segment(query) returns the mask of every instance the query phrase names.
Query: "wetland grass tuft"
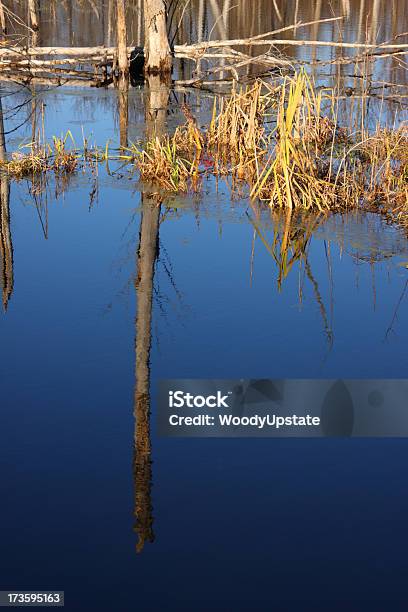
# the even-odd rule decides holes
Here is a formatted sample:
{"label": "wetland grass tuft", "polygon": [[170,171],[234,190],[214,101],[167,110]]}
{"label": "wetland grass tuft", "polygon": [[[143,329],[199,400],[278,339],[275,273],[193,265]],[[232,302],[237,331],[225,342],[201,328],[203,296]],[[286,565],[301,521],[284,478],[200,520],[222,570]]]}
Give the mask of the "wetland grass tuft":
{"label": "wetland grass tuft", "polygon": [[[276,128],[273,138],[273,146],[267,161],[260,170],[250,196],[265,201],[272,207],[307,210],[316,210],[323,212],[356,205],[356,194],[353,188],[355,178],[345,163],[336,174],[335,167],[334,154],[340,143],[348,141],[344,131],[338,128],[334,95],[332,91],[316,91],[309,77],[303,72],[292,78],[286,78],[282,85],[277,113]],[[323,107],[327,107],[326,114],[323,116]],[[346,192],[347,198],[343,199]]]}
{"label": "wetland grass tuft", "polygon": [[143,150],[139,151],[133,145],[133,152],[136,153],[135,164],[139,168],[141,180],[156,183],[163,189],[172,192],[179,192],[186,193],[189,191],[198,191],[200,182],[200,177],[198,163],[199,157],[195,156],[192,161],[182,157],[179,144],[179,133],[178,132],[172,137],[167,136],[161,139],[156,137],[151,140],[146,142]]}
{"label": "wetland grass tuft", "polygon": [[214,100],[212,119],[205,135],[209,157],[213,158],[214,172],[218,174],[232,174],[235,178],[247,180],[251,182],[258,171],[259,164],[269,150],[269,140],[265,123],[271,108],[276,104],[276,88],[272,88],[270,85],[258,80],[250,87],[242,88],[238,91],[234,88],[231,95],[228,99]]}
{"label": "wetland grass tuft", "polygon": [[199,190],[203,176],[230,176],[233,180],[232,190],[241,193],[243,184],[252,200],[264,202],[273,209],[327,213],[362,208],[388,214],[407,224],[408,202],[408,132],[406,124],[394,130],[379,127],[371,135],[364,129],[355,135],[339,125],[338,108],[338,97],[333,89],[319,89],[304,70],[291,77],[287,77],[276,87],[259,80],[247,88],[234,89],[230,97],[214,100],[212,118],[208,127],[201,131],[189,109],[184,105],[182,109],[188,123],[178,127],[173,135],[149,140],[141,151],[134,145],[126,158],[139,168],[141,179],[158,184],[163,190],[186,193]]}
{"label": "wetland grass tuft", "polygon": [[18,179],[41,173],[46,173],[52,171],[56,173],[71,173],[75,171],[78,163],[78,153],[74,150],[67,149],[67,140],[73,141],[72,135],[69,131],[62,137],[58,137],[54,136],[51,143],[46,143],[42,144],[40,140],[21,145],[18,151],[14,152],[9,160],[0,161],[0,169],[6,172],[12,177]]}
{"label": "wetland grass tuft", "polygon": [[402,124],[397,130],[384,129],[378,126],[375,132],[361,143],[360,153],[367,168],[366,175],[366,201],[373,206],[382,209],[408,226],[408,128],[407,124]]}

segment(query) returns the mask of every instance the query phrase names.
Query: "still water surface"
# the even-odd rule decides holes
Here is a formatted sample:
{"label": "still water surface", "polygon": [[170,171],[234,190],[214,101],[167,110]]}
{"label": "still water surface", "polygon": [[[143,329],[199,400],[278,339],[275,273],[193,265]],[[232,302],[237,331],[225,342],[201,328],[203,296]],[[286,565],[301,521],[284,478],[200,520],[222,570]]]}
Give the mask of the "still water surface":
{"label": "still water surface", "polygon": [[[305,29],[297,29],[294,34],[290,29],[284,33],[285,38],[312,36],[316,39],[344,40],[349,42],[384,41],[406,32],[408,9],[405,0],[334,0],[327,2],[319,0],[221,0],[173,0],[168,3],[170,37],[180,44],[210,39],[237,39],[255,35],[301,22],[307,23],[339,16],[343,21],[323,24],[313,23]],[[115,4],[113,0],[73,0],[69,2],[51,1],[40,3],[40,31],[43,45],[76,46],[115,45]],[[143,29],[142,0],[127,0],[128,35],[130,44],[143,44]],[[27,17],[25,4],[5,0],[4,3],[14,10],[23,21]],[[16,22],[8,34],[27,34]]]}
{"label": "still water surface", "polygon": [[[135,480],[133,468],[136,296],[135,286],[142,186],[124,170],[113,166],[110,174],[100,166],[97,182],[91,173],[78,173],[64,191],[52,181],[43,195],[34,194],[26,181],[11,184],[10,203],[13,286],[3,298],[8,308],[0,317],[1,424],[0,431],[2,500],[0,572],[2,589],[65,589],[68,611],[248,610],[406,610],[406,593],[402,587],[406,572],[408,444],[403,440],[158,440],[155,431],[155,391],[158,378],[321,377],[406,377],[407,315],[408,243],[402,230],[372,215],[352,214],[320,221],[290,273],[283,277],[274,258],[256,234],[255,225],[271,246],[275,232],[282,236],[281,220],[253,211],[245,201],[231,201],[228,186],[205,183],[203,196],[194,200],[179,198],[162,204],[158,257],[154,270],[151,369],[152,409],[152,488],[147,493],[145,527],[153,519],[154,540],[137,555],[134,530]],[[69,128],[78,142],[83,130],[102,146],[108,137],[117,140],[116,92],[60,90],[44,93],[46,132],[50,135]],[[133,89],[130,98],[130,137],[143,137],[143,94]],[[24,125],[8,136],[11,151],[30,130]],[[169,113],[169,125],[179,121],[176,100]],[[8,128],[18,127],[18,119],[8,116]],[[189,101],[206,106],[205,99]]]}

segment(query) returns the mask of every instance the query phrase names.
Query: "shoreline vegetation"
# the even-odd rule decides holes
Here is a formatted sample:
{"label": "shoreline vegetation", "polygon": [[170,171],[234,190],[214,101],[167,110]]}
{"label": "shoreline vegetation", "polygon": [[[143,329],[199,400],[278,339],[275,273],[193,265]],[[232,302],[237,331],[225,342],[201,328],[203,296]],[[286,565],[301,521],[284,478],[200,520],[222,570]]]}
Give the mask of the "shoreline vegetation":
{"label": "shoreline vegetation", "polygon": [[234,87],[228,97],[214,98],[211,122],[201,130],[187,105],[181,107],[187,121],[171,134],[153,134],[143,143],[137,143],[114,150],[91,147],[85,139],[81,150],[77,149],[70,132],[59,138],[54,136],[51,143],[47,143],[44,136],[22,146],[8,158],[0,161],[0,169],[11,178],[19,179],[50,172],[67,175],[86,165],[115,160],[138,170],[142,182],[153,184],[165,193],[199,193],[206,178],[213,177],[230,181],[232,193],[253,201],[258,201],[274,209],[325,213],[359,209],[384,214],[408,227],[408,126],[405,122],[393,129],[384,128],[379,124],[371,131],[363,125],[355,133],[341,125],[338,114],[338,101],[335,90],[318,88],[304,69],[292,76],[285,76],[278,85],[258,79],[250,85]]}

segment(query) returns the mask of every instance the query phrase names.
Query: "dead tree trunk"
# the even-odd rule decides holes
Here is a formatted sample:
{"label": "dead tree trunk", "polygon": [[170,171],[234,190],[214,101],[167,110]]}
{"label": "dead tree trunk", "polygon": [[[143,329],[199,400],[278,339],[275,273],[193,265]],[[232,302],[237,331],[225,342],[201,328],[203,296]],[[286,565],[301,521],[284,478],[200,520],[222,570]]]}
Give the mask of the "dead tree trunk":
{"label": "dead tree trunk", "polygon": [[5,16],[4,8],[2,0],[0,0],[0,23],[2,36],[5,37],[7,33],[6,19]]}
{"label": "dead tree trunk", "polygon": [[127,46],[126,12],[125,5],[125,0],[117,0],[117,38],[118,58],[119,78],[128,78],[129,68]]}
{"label": "dead tree trunk", "polygon": [[128,145],[128,121],[129,93],[129,81],[123,78],[119,81],[118,98],[119,129],[120,131],[120,147],[125,149]]}
{"label": "dead tree trunk", "polygon": [[6,146],[5,138],[4,125],[3,111],[2,100],[1,92],[0,94],[0,161],[5,162],[7,157]]}
{"label": "dead tree trunk", "polygon": [[172,60],[170,47],[167,34],[166,13],[166,8],[164,0],[144,0],[144,14],[145,36],[145,71],[147,75],[151,74],[156,75],[168,76],[171,72]]}
{"label": "dead tree trunk", "polygon": [[31,29],[33,30],[32,39],[32,46],[36,46],[40,43],[39,38],[39,21],[38,0],[28,0],[28,4],[30,23]]}

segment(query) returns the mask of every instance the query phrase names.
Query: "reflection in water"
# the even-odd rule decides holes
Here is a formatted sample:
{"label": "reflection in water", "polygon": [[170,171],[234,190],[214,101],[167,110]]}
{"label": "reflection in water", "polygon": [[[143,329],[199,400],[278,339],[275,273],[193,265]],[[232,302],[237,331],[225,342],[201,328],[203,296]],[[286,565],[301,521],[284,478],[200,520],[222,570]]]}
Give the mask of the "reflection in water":
{"label": "reflection in water", "polygon": [[134,466],[135,492],[135,528],[139,539],[136,550],[141,551],[146,541],[153,541],[151,490],[152,469],[151,464],[150,417],[150,368],[149,363],[151,343],[152,301],[155,262],[158,254],[158,243],[160,207],[155,200],[144,196],[141,216],[139,246],[137,257],[137,277],[136,281],[137,301],[136,334],[136,382],[134,412],[135,420],[135,443]]}
{"label": "reflection in water", "polygon": [[[150,419],[150,372],[149,367],[151,343],[152,308],[155,267],[158,256],[160,213],[160,201],[146,190],[142,195],[139,241],[137,256],[137,279],[135,285],[137,297],[137,313],[135,321],[135,351],[136,355],[134,401],[135,428],[134,433],[134,504],[135,528],[138,538],[137,550],[141,551],[145,543],[153,541],[153,514],[151,490],[152,478]],[[303,282],[309,283],[319,308],[329,346],[332,341],[332,318],[326,296],[327,283],[320,278],[322,268],[308,250],[313,238],[318,240],[323,237],[328,244],[327,254],[330,259],[330,241],[341,243],[343,239],[342,234],[349,236],[355,226],[359,243],[354,242],[353,250],[360,257],[367,252],[374,262],[381,261],[380,252],[387,237],[383,231],[378,230],[378,236],[369,234],[366,227],[359,227],[354,223],[349,223],[340,216],[331,219],[308,216],[300,225],[289,215],[282,220],[268,215],[268,221],[262,220],[262,225],[253,222],[256,234],[266,246],[277,267],[278,287],[282,288],[289,273],[299,266],[299,298],[302,299]],[[148,136],[162,133],[165,128],[166,112],[169,94],[166,85],[152,78],[146,91],[146,115]],[[128,90],[110,93],[98,102],[101,116],[104,103],[111,119],[111,103],[118,104],[120,141],[123,147],[128,138]],[[11,276],[4,276],[8,281],[7,287],[12,288],[12,253],[8,219],[8,184],[2,182],[2,237],[1,246],[8,244],[7,257],[1,259],[9,265],[4,269],[11,270]],[[47,207],[42,205],[47,194],[45,186],[32,182],[31,195],[34,199],[45,236],[47,236]],[[205,198],[196,213],[204,217],[207,207],[218,216],[219,210],[213,207],[210,198]],[[50,182],[57,190],[62,178],[57,177]],[[126,186],[123,181],[115,186],[124,189],[133,188],[130,181]],[[223,214],[232,217],[231,208],[223,205]],[[392,243],[389,247],[390,258],[397,252]],[[266,240],[266,230],[271,230],[273,239]],[[367,246],[361,242],[365,235],[369,237]],[[370,250],[377,240],[378,244],[373,254]],[[137,121],[130,115],[131,125],[136,125]],[[207,226],[207,219],[203,218],[204,230]],[[8,234],[3,230],[5,218]],[[236,248],[227,242],[225,248]],[[240,223],[246,216],[238,215]],[[78,112],[76,107],[73,115],[77,118]],[[136,107],[130,106],[130,113]],[[178,230],[174,227],[175,236]],[[71,215],[77,214],[70,210]]]}
{"label": "reflection in water", "polygon": [[328,285],[330,289],[330,317],[322,296],[317,279],[313,273],[308,254],[311,241],[317,230],[328,219],[323,215],[292,216],[292,211],[288,211],[282,220],[282,215],[278,213],[272,214],[273,222],[273,238],[270,244],[266,238],[258,222],[256,222],[248,215],[258,237],[271,256],[277,267],[277,279],[278,291],[282,290],[283,281],[287,278],[296,263],[299,264],[299,305],[303,299],[303,293],[304,275],[309,281],[322,319],[323,331],[327,341],[328,349],[332,349],[334,341],[333,326],[334,304],[333,291],[334,293],[330,247],[330,241],[324,242],[329,280]]}
{"label": "reflection in water", "polygon": [[[407,20],[407,4],[405,0],[336,0],[327,3],[320,0],[253,0],[249,3],[245,0],[190,0],[186,2],[173,0],[168,2],[170,39],[176,34],[175,42],[180,44],[210,38],[241,38],[255,35],[273,29],[293,24],[329,18],[336,14],[344,16],[344,30],[358,36],[359,40],[391,39],[395,34],[405,31],[404,25]],[[38,20],[42,39],[40,44],[51,45],[93,46],[102,44],[115,45],[115,0],[69,1],[49,0],[42,3],[40,14],[36,17],[34,12],[32,16]],[[127,0],[127,13],[128,40],[139,46],[143,39],[142,0]],[[337,24],[320,25],[312,24],[310,30],[310,36],[330,35],[334,40],[345,35]],[[14,3],[14,9],[22,22],[27,22],[27,7],[25,2]],[[14,23],[14,30],[20,24]],[[293,33],[298,36],[299,29]]]}
{"label": "reflection in water", "polygon": [[119,117],[120,139],[120,147],[125,149],[128,145],[128,131],[129,99],[129,81],[125,78],[120,78],[118,85],[118,111]]}
{"label": "reflection in water", "polygon": [[[310,39],[350,43],[381,42],[394,40],[398,36],[399,43],[407,39],[403,36],[408,17],[408,3],[404,0],[333,0],[327,3],[320,0],[250,0],[207,0],[172,0],[167,3],[169,15],[168,19],[169,39],[174,44],[187,44],[210,39],[240,39],[259,35],[264,32],[280,29],[303,22],[311,24],[306,28],[296,27],[290,30],[283,30],[284,39]],[[115,13],[116,8],[114,0],[70,1],[49,0],[42,3],[39,17],[39,32],[44,46],[77,46],[114,45],[116,41]],[[356,85],[361,75],[359,68],[350,71],[344,66],[330,65],[337,61],[347,63],[347,58],[355,52],[341,48],[323,49],[314,47],[306,48],[295,44],[284,48],[284,54],[299,60],[310,59],[323,62],[332,75],[341,79],[356,77]],[[127,0],[127,32],[129,44],[140,45],[143,40],[142,0]],[[379,60],[378,78],[384,82],[407,83],[406,72],[402,57],[397,55]],[[13,33],[24,44],[29,42],[26,28],[21,25],[27,22],[27,2],[13,3],[13,9],[18,15],[19,21],[13,24]],[[371,74],[372,64],[365,57],[362,70]],[[315,23],[319,20],[329,19],[334,16],[342,18],[341,22]],[[245,68],[250,75],[255,67],[249,63]],[[245,50],[251,54],[256,52],[253,47]],[[196,71],[202,70],[200,60]],[[181,78],[185,78],[181,64]]]}
{"label": "reflection in water", "polygon": [[[118,316],[101,320],[97,315],[98,306],[113,289],[111,275],[103,270],[108,266],[112,251],[117,252],[124,218],[128,220],[130,208],[134,206],[129,191],[135,187],[135,181],[116,181],[101,170],[101,191],[103,205],[86,219],[82,196],[89,190],[89,173],[74,178],[69,206],[51,206],[52,237],[46,248],[38,248],[38,242],[26,239],[34,215],[18,203],[26,183],[13,185],[13,240],[19,248],[18,284],[24,299],[13,300],[13,317],[7,316],[4,354],[7,355],[7,372],[14,366],[19,380],[25,381],[21,391],[22,403],[30,410],[33,401],[46,407],[41,411],[39,425],[47,433],[57,417],[63,428],[68,418],[78,436],[76,468],[67,471],[68,487],[59,488],[69,491],[70,499],[80,499],[86,516],[95,516],[95,492],[101,491],[100,479],[92,479],[92,471],[81,477],[81,463],[87,460],[88,453],[96,459],[92,465],[101,474],[107,490],[114,484],[117,470],[104,469],[111,462],[99,435],[89,436],[88,427],[76,426],[83,423],[82,412],[94,424],[103,410],[109,416],[107,424],[116,423],[118,414],[112,416],[111,400],[117,401],[117,388],[127,397],[127,379],[123,374],[127,370],[128,353],[123,351],[124,341],[129,341],[129,325],[133,325],[127,318],[119,323],[123,310],[118,310]],[[267,363],[281,361],[278,369],[315,375],[320,371],[315,364],[325,350],[319,341],[322,327],[329,344],[332,342],[333,310],[330,311],[328,290],[332,290],[330,240],[336,255],[336,243],[343,242],[342,234],[349,238],[347,245],[354,255],[353,260],[368,261],[381,271],[386,267],[378,265],[387,235],[377,222],[378,236],[369,235],[364,226],[335,217],[331,221],[309,217],[300,226],[289,216],[280,223],[269,219],[260,227],[268,249],[263,247],[261,270],[265,273],[252,291],[246,291],[239,264],[246,261],[242,246],[249,229],[242,213],[248,203],[230,203],[228,196],[221,195],[219,200],[211,181],[197,211],[197,225],[202,227],[196,230],[189,198],[182,202],[188,210],[177,209],[180,219],[162,226],[161,238],[165,239],[167,230],[170,236],[180,281],[192,295],[194,316],[189,318],[186,329],[179,334],[178,347],[174,351],[170,341],[163,340],[163,371],[169,368],[168,363],[172,358],[179,370],[185,370],[190,358],[188,349],[192,340],[201,347],[199,367],[208,372],[228,369],[222,364],[227,361],[230,371],[242,371],[243,354],[252,354],[252,368],[263,373]],[[331,519],[327,533],[336,533],[336,525],[345,513],[352,522],[371,508],[349,500],[350,478],[346,476],[353,473],[359,448],[356,447],[351,461],[341,456],[341,451],[331,457],[334,466],[339,465],[337,479],[331,473],[324,486],[316,486],[310,477],[310,485],[315,494],[308,497],[304,482],[325,460],[324,452],[311,449],[303,455],[295,451],[293,460],[285,462],[286,448],[270,450],[275,454],[266,461],[265,447],[250,447],[245,442],[234,445],[236,453],[218,453],[216,448],[205,451],[202,461],[198,460],[190,472],[174,475],[170,489],[153,489],[155,508],[152,495],[152,433],[150,429],[150,351],[155,273],[159,256],[159,234],[162,209],[156,196],[142,189],[139,246],[136,256],[137,272],[135,290],[137,296],[135,326],[135,387],[134,387],[134,418],[135,418],[132,469],[134,478],[134,525],[139,553],[154,540],[154,529],[160,519],[163,532],[170,533],[177,512],[163,517],[158,509],[168,507],[169,491],[179,486],[178,493],[186,489],[200,476],[195,497],[195,515],[205,524],[208,505],[201,503],[204,496],[218,489],[221,493],[223,473],[229,477],[230,485],[218,507],[230,511],[230,529],[207,530],[199,541],[193,543],[204,563],[213,558],[217,543],[229,542],[232,548],[224,554],[220,545],[221,561],[214,560],[215,572],[231,560],[232,554],[241,555],[245,566],[245,558],[266,558],[265,567],[290,554],[286,537],[283,544],[263,537],[260,544],[251,539],[251,526],[244,518],[251,514],[254,499],[266,510],[259,516],[262,534],[268,533],[270,490],[276,498],[284,501],[277,508],[277,520],[286,514],[293,518],[291,498],[286,507],[284,502],[288,496],[286,482],[292,478],[306,491],[306,511],[300,503],[301,510],[295,518],[301,532],[305,521],[310,523],[312,536],[305,540],[305,550],[311,549],[311,572],[322,568],[313,566],[314,535],[321,533],[313,514]],[[403,372],[403,343],[407,336],[405,325],[401,330],[402,344],[395,343],[388,350],[381,344],[376,352],[379,325],[381,340],[388,325],[387,337],[391,339],[397,331],[396,320],[407,321],[405,312],[408,282],[392,273],[394,287],[381,282],[384,307],[369,319],[364,285],[351,307],[345,295],[350,289],[354,263],[347,256],[341,267],[333,272],[340,291],[344,295],[336,302],[336,345],[331,353],[329,367],[321,372],[330,377],[336,370],[349,371],[354,367],[366,374],[370,369]],[[81,103],[84,108],[83,118],[92,119],[95,113],[96,136],[100,144],[106,142],[106,127],[111,126],[112,110],[114,104],[119,110],[120,144],[125,147],[128,139],[128,92],[97,92],[99,96],[47,93],[51,97],[47,113],[55,117],[48,130],[60,129],[61,117],[78,120],[83,116],[77,111]],[[57,473],[47,469],[29,470],[38,473],[38,482],[27,477],[26,453],[19,452],[22,448],[37,448],[24,443],[35,438],[38,445],[37,461],[42,468],[50,457],[58,457],[54,445],[48,446],[48,439],[32,435],[29,419],[21,419],[21,410],[4,410],[10,420],[9,432],[20,431],[17,445],[12,434],[10,437],[10,457],[12,460],[6,484],[11,491],[19,474],[21,476],[19,489],[29,494],[31,485],[52,486]],[[100,583],[101,569],[113,582],[134,585],[135,565],[122,553],[127,545],[124,530],[127,529],[120,520],[112,522],[110,546],[115,567],[106,567],[103,548],[107,548],[100,536],[105,525],[100,520],[85,534],[89,541],[82,566],[91,568],[90,579]],[[141,607],[160,609],[164,602],[146,602],[146,592],[156,585],[151,568],[166,572],[166,564],[172,555],[174,567],[171,568],[168,583],[177,579],[175,571],[186,569],[185,552],[191,553],[193,544],[187,545],[178,556],[168,549],[167,541],[155,544],[154,555],[145,554],[136,568],[139,580],[136,596]],[[52,558],[50,543],[44,536],[53,528],[53,520],[68,498],[56,491],[57,506],[52,506],[49,513],[38,512],[38,530],[31,530],[22,554],[37,561],[31,565],[48,570],[48,559]],[[223,23],[228,37],[246,31],[247,26],[254,32],[265,30],[269,12],[276,3],[254,0],[257,10],[249,11],[250,3],[239,2],[240,8],[229,11],[229,20]],[[1,275],[3,280],[3,300],[7,305],[13,286],[13,251],[11,245],[8,202],[9,182],[1,180]],[[150,136],[164,129],[168,94],[165,85],[151,81],[147,90],[147,128]],[[73,382],[78,400],[77,412],[72,411],[71,403],[62,402],[62,408],[55,417],[54,402],[61,389],[64,397],[64,378],[60,378],[61,363],[69,373],[73,364],[78,366],[78,377]],[[395,454],[395,463],[381,464],[382,456],[372,469],[371,458],[351,485],[359,485],[359,478],[367,476],[374,483],[369,490],[370,499],[378,499],[378,487],[373,476],[377,468],[393,473],[401,457]],[[213,17],[207,15],[208,7],[223,9],[229,4],[217,1],[192,0],[191,6],[199,6],[202,38],[212,29]],[[32,181],[30,195],[33,196],[45,236],[47,236],[46,186]],[[118,385],[105,405],[98,385],[103,372],[111,373],[112,361],[117,361]],[[299,268],[299,299],[305,286],[305,302],[311,294],[313,302],[303,317],[292,306],[298,300],[296,283]],[[16,343],[16,329],[29,332],[22,339],[28,357],[21,360],[21,351],[13,350],[14,361],[9,358],[10,348]],[[279,295],[267,286],[268,264],[277,266],[278,287],[286,290]],[[386,542],[373,542],[372,532],[360,541],[362,554],[372,545],[378,549],[388,550]],[[45,265],[44,276],[46,283],[33,283],[31,261]],[[10,501],[10,514],[26,508],[30,515],[33,509],[32,503],[24,504],[30,497]],[[27,304],[41,303],[43,316],[27,321]],[[180,521],[194,536],[194,526],[188,524],[188,511],[185,503],[180,503]],[[275,0],[284,23],[293,18],[286,15],[286,6],[293,8],[293,1]],[[46,391],[37,382],[43,374],[43,363],[50,362],[49,384]],[[213,216],[225,215],[226,230],[221,240],[216,236],[217,225]],[[42,332],[47,355],[51,355],[51,360],[38,359],[38,338]],[[22,556],[11,535],[5,538],[5,551]],[[4,376],[5,396],[13,398],[14,376]],[[125,447],[128,431],[123,427],[123,433],[114,441],[119,455]],[[271,479],[270,463],[286,465],[286,472]],[[236,528],[243,530],[250,545],[249,551],[239,542],[236,544]],[[157,458],[164,463],[170,455],[167,447],[154,448]],[[116,489],[125,501],[128,492],[126,479],[120,479]],[[172,458],[180,466],[185,448],[171,448]],[[38,561],[35,543],[43,539],[45,562]],[[106,352],[106,338],[120,338],[112,353]],[[82,297],[77,301],[78,309],[69,304],[65,298],[74,292]],[[242,486],[248,485],[251,492],[249,504],[240,496]],[[68,516],[66,534],[72,538],[75,516]],[[102,517],[115,516],[115,502],[110,506],[97,505],[106,509]],[[71,8],[71,22],[79,19],[74,2],[64,3]],[[62,446],[61,463],[56,462],[57,468],[64,469],[67,456]],[[63,362],[57,361],[52,356],[63,345]],[[52,186],[55,184],[60,193],[61,176],[49,179]],[[333,495],[339,497],[338,514],[333,514]],[[85,18],[81,33],[87,26],[93,33],[97,29]],[[72,249],[72,235],[75,235],[82,248]],[[366,354],[367,365],[359,369],[360,356]],[[104,435],[110,440],[111,428],[102,424]],[[308,5],[328,7],[329,2],[309,2]],[[356,242],[350,247],[350,234],[356,228]],[[258,21],[259,7],[265,7],[265,18]],[[334,537],[326,548],[335,550],[338,543]],[[366,278],[368,265],[360,266],[362,278]],[[240,29],[234,27],[238,11],[241,19]],[[226,349],[220,343],[221,336],[229,338]],[[88,403],[90,393],[95,406],[95,415]],[[214,288],[221,288],[220,297],[211,295]],[[388,250],[390,259],[396,251],[391,243]],[[321,504],[319,497],[323,489],[328,494]],[[130,115],[131,127],[141,124]],[[383,497],[399,493],[389,488]],[[327,267],[322,246],[327,244]],[[109,0],[110,16],[113,12],[114,0]],[[63,99],[63,107],[58,109],[55,101]],[[54,4],[61,15],[63,3]],[[223,472],[219,470],[220,460],[226,463]],[[175,326],[176,318],[171,314],[170,325]],[[85,486],[90,489],[91,495],[84,495]],[[317,480],[325,474],[317,469]],[[35,116],[33,116],[33,133],[36,134]],[[128,279],[131,274],[126,267],[124,275]],[[265,557],[267,549],[273,551],[269,558]],[[99,0],[91,2],[99,10]],[[213,37],[220,36],[219,30],[214,30]],[[40,534],[37,541],[33,536],[34,531]],[[188,495],[179,498],[189,503]],[[131,609],[134,602],[121,608]],[[304,570],[304,558],[298,567]],[[390,240],[398,234],[393,229]],[[329,270],[329,281],[327,284],[326,268]],[[219,209],[213,204],[221,200]],[[71,436],[66,435],[69,448]],[[200,458],[192,452],[191,459]],[[350,0],[351,8],[358,4]],[[381,0],[376,6],[386,6]],[[229,2],[232,9],[237,2]],[[52,279],[59,279],[54,287]],[[377,525],[375,515],[371,523]],[[368,236],[366,245],[361,241]],[[299,6],[306,6],[305,2],[299,2]],[[81,359],[81,353],[85,353],[85,359]],[[79,539],[85,536],[79,531]]]}
{"label": "reflection in water", "polygon": [[332,348],[334,339],[332,328],[329,322],[326,307],[322,298],[317,281],[314,277],[306,252],[304,257],[305,263],[305,271],[308,278],[311,283],[316,301],[317,302],[322,319],[324,332],[326,336],[329,348]]}
{"label": "reflection in water", "polygon": [[[2,299],[4,310],[7,310],[8,303],[12,294],[14,281],[13,266],[13,251],[10,224],[10,213],[9,209],[10,189],[9,179],[6,175],[0,174],[0,181],[0,259],[2,290]],[[3,113],[1,95],[0,97],[0,160],[5,160],[6,156]]]}
{"label": "reflection in water", "polygon": [[[154,538],[151,493],[152,470],[151,463],[150,414],[150,363],[153,282],[155,265],[158,255],[161,202],[155,194],[142,193],[142,204],[137,261],[137,276],[135,285],[137,297],[136,336],[135,344],[136,354],[136,379],[134,405],[135,426],[134,447],[135,529],[138,536],[137,551],[141,552],[146,541],[152,542]],[[169,93],[169,88],[158,77],[150,76],[146,92],[146,115],[147,137],[164,133]]]}
{"label": "reflection in water", "polygon": [[[253,274],[255,246],[255,239],[259,238],[262,244],[271,257],[277,269],[277,291],[282,292],[283,284],[296,264],[298,264],[299,282],[299,305],[303,303],[304,282],[306,278],[309,282],[321,317],[324,334],[327,340],[329,350],[333,349],[334,337],[334,280],[331,249],[333,244],[338,246],[340,255],[344,252],[354,261],[358,272],[360,266],[369,265],[371,270],[372,288],[372,305],[375,312],[377,303],[377,293],[375,271],[375,266],[399,256],[406,257],[407,251],[406,235],[402,232],[387,232],[386,227],[375,214],[371,215],[357,212],[347,215],[335,215],[328,217],[321,215],[292,215],[291,211],[285,214],[272,212],[267,216],[260,216],[259,211],[255,210],[253,218],[247,213],[248,218],[254,228],[254,237],[251,252],[251,282]],[[324,250],[322,257],[327,261],[327,279],[323,284],[329,291],[329,308],[326,304],[310,262],[309,254],[312,244],[315,240],[323,242]],[[385,336],[386,340],[393,330],[402,303],[406,295],[408,286],[408,280],[403,288]],[[267,231],[273,231],[273,238],[268,240]],[[406,263],[402,262],[401,266],[406,267]]]}
{"label": "reflection in water", "polygon": [[408,287],[408,279],[405,283],[397,304],[394,310],[393,314],[392,319],[388,328],[387,328],[384,340],[386,341],[394,330],[394,326],[398,317],[398,313],[406,295]]}
{"label": "reflection in water", "polygon": [[0,220],[0,247],[1,267],[2,289],[2,296],[3,306],[6,311],[13,289],[13,251],[10,227],[9,204],[10,187],[8,178],[3,175],[0,179],[0,193],[1,197]]}
{"label": "reflection in water", "polygon": [[7,310],[8,303],[13,292],[13,285],[14,281],[13,274],[13,246],[11,241],[9,201],[10,197],[10,185],[7,177],[3,176],[0,179],[0,193],[1,197],[0,220],[0,249],[1,265],[1,278],[3,294],[3,304],[4,310]]}
{"label": "reflection in water", "polygon": [[323,220],[324,216],[312,215],[303,222],[292,218],[291,210],[286,214],[283,224],[280,214],[272,215],[274,219],[274,233],[272,243],[269,244],[261,229],[257,223],[250,217],[249,218],[255,229],[257,235],[272,257],[276,264],[278,269],[278,278],[277,276],[278,289],[281,290],[283,281],[288,275],[295,263],[304,260],[306,257],[307,248],[314,232]]}

